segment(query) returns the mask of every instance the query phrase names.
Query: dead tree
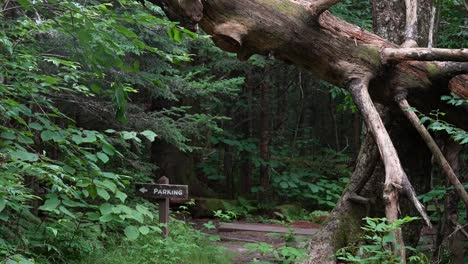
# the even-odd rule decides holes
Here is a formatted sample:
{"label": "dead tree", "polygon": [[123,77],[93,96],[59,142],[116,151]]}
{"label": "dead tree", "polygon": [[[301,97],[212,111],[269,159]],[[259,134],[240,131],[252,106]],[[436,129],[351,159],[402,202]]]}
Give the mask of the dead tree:
{"label": "dead tree", "polygon": [[[254,54],[267,55],[307,69],[321,79],[349,90],[372,136],[363,143],[356,170],[346,191],[328,223],[322,228],[320,244],[311,245],[312,250],[310,263],[334,263],[330,256],[334,253],[337,243],[331,241],[339,230],[345,216],[350,211],[346,204],[350,201],[366,204],[375,197],[361,197],[357,192],[369,181],[369,176],[374,170],[378,151],[385,171],[382,206],[389,221],[395,221],[399,216],[399,204],[400,194],[408,197],[427,224],[431,225],[423,206],[417,199],[413,188],[405,172],[393,142],[376,106],[377,102],[391,111],[404,111],[409,120],[418,130],[462,199],[467,205],[468,197],[446,159],[415,115],[407,112],[410,105],[419,109],[437,109],[440,95],[449,93],[449,81],[457,76],[468,72],[468,49],[439,49],[419,48],[417,41],[417,0],[406,0],[406,25],[403,43],[399,45],[331,15],[327,10],[340,0],[153,0],[163,8],[170,19],[179,21],[184,26],[195,30],[197,24],[210,35],[217,46],[228,52],[236,53],[240,60],[246,60]],[[455,112],[460,110],[446,109],[453,123],[466,130],[468,124],[465,113]],[[395,230],[393,246],[395,254],[405,259],[404,245],[401,230]],[[451,91],[466,98],[468,86],[466,82]],[[372,141],[376,146],[374,150]]]}

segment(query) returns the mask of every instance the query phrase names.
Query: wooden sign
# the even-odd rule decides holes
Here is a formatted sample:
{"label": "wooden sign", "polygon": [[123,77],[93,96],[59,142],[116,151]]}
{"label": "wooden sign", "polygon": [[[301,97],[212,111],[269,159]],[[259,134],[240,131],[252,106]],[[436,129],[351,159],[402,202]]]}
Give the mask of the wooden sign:
{"label": "wooden sign", "polygon": [[169,220],[170,212],[169,199],[188,199],[188,185],[170,185],[167,177],[164,176],[159,179],[157,184],[136,184],[136,195],[142,197],[149,199],[155,199],[158,201],[159,209],[159,222],[164,225],[162,228],[163,236],[168,236],[169,232]]}
{"label": "wooden sign", "polygon": [[181,185],[159,184],[136,184],[136,191],[138,196],[151,199],[188,199],[188,185]]}

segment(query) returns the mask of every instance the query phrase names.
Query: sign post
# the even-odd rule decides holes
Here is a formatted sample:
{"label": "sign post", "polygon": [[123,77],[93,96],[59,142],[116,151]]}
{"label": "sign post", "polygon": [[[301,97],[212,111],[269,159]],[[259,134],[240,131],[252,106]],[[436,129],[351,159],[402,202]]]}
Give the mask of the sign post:
{"label": "sign post", "polygon": [[170,210],[169,203],[170,199],[188,199],[188,185],[173,185],[169,184],[169,180],[166,176],[162,176],[157,182],[157,184],[136,184],[136,194],[141,197],[146,198],[150,200],[157,200],[159,207],[159,222],[163,224],[162,230],[165,237],[169,234],[169,222]]}

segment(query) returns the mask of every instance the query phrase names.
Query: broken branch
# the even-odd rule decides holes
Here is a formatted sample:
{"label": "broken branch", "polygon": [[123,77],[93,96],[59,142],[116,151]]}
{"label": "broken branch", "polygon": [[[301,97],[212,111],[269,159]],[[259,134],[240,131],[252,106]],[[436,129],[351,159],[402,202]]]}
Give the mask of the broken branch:
{"label": "broken branch", "polygon": [[334,5],[342,1],[340,0],[318,0],[311,4],[310,7],[313,11],[314,15],[318,16],[330,8]]}
{"label": "broken branch", "polygon": [[428,61],[451,61],[468,62],[468,49],[463,48],[461,49],[453,49],[431,48],[384,48],[381,53],[384,62],[398,62],[411,60]]}
{"label": "broken branch", "polygon": [[400,108],[413,126],[414,126],[419,133],[434,156],[436,161],[440,166],[446,175],[449,181],[455,189],[458,194],[465,204],[466,208],[468,208],[468,195],[466,191],[453,170],[449,163],[444,156],[442,152],[435,141],[424,126],[421,123],[418,117],[414,112],[410,110],[411,107],[408,102],[403,96],[396,99]]}

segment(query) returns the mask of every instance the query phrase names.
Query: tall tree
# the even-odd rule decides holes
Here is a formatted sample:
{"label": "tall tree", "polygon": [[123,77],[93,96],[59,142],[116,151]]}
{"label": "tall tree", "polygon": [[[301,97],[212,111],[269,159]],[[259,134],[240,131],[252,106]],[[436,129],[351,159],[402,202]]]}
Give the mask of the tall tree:
{"label": "tall tree", "polygon": [[[412,136],[404,133],[410,131],[402,126],[409,126],[407,121],[399,117],[411,106],[423,110],[444,108],[450,121],[463,128],[467,128],[466,116],[457,110],[440,105],[439,96],[450,92],[448,81],[458,75],[468,73],[468,49],[455,50],[418,48],[423,42],[418,37],[418,23],[418,10],[430,10],[416,0],[408,0],[397,6],[404,11],[404,26],[400,26],[402,18],[389,30],[404,31],[403,38],[388,40],[333,16],[327,10],[340,0],[319,0],[315,1],[297,0],[241,0],[237,1],[223,0],[214,1],[198,0],[159,0],[169,17],[193,28],[197,23],[211,36],[216,45],[226,51],[236,53],[241,60],[245,60],[254,54],[268,55],[304,67],[323,80],[347,89],[351,94],[369,130],[369,134],[363,143],[355,172],[348,187],[329,222],[323,228],[315,240],[322,242],[312,246],[310,263],[324,263],[335,262],[330,258],[337,246],[347,245],[352,239],[343,237],[353,233],[348,231],[360,224],[346,218],[356,219],[352,212],[361,211],[355,215],[367,215],[372,207],[383,211],[390,222],[399,218],[400,196],[404,195],[424,219],[427,225],[431,225],[422,205],[417,199],[412,183],[421,186],[427,186],[429,178],[419,177],[426,173],[415,170],[404,171],[404,167],[423,167],[419,162],[428,162],[431,156],[425,151],[416,157],[409,150],[427,144],[438,162],[442,165],[457,193],[468,206],[468,196],[431,137],[423,136],[427,132],[415,115],[405,115],[424,138],[413,145]],[[395,230],[393,245],[395,254],[405,259],[404,243],[401,230]],[[394,9],[386,5],[386,1],[379,7],[386,11],[384,19],[391,19]],[[386,128],[383,121],[387,115],[396,119]],[[451,91],[466,97],[467,86],[463,85],[461,92]],[[378,174],[384,177],[383,185],[379,185]],[[377,163],[379,152],[382,163]],[[377,17],[375,21],[382,21]],[[382,34],[390,38],[389,34]],[[380,189],[380,194],[375,192]]]}

